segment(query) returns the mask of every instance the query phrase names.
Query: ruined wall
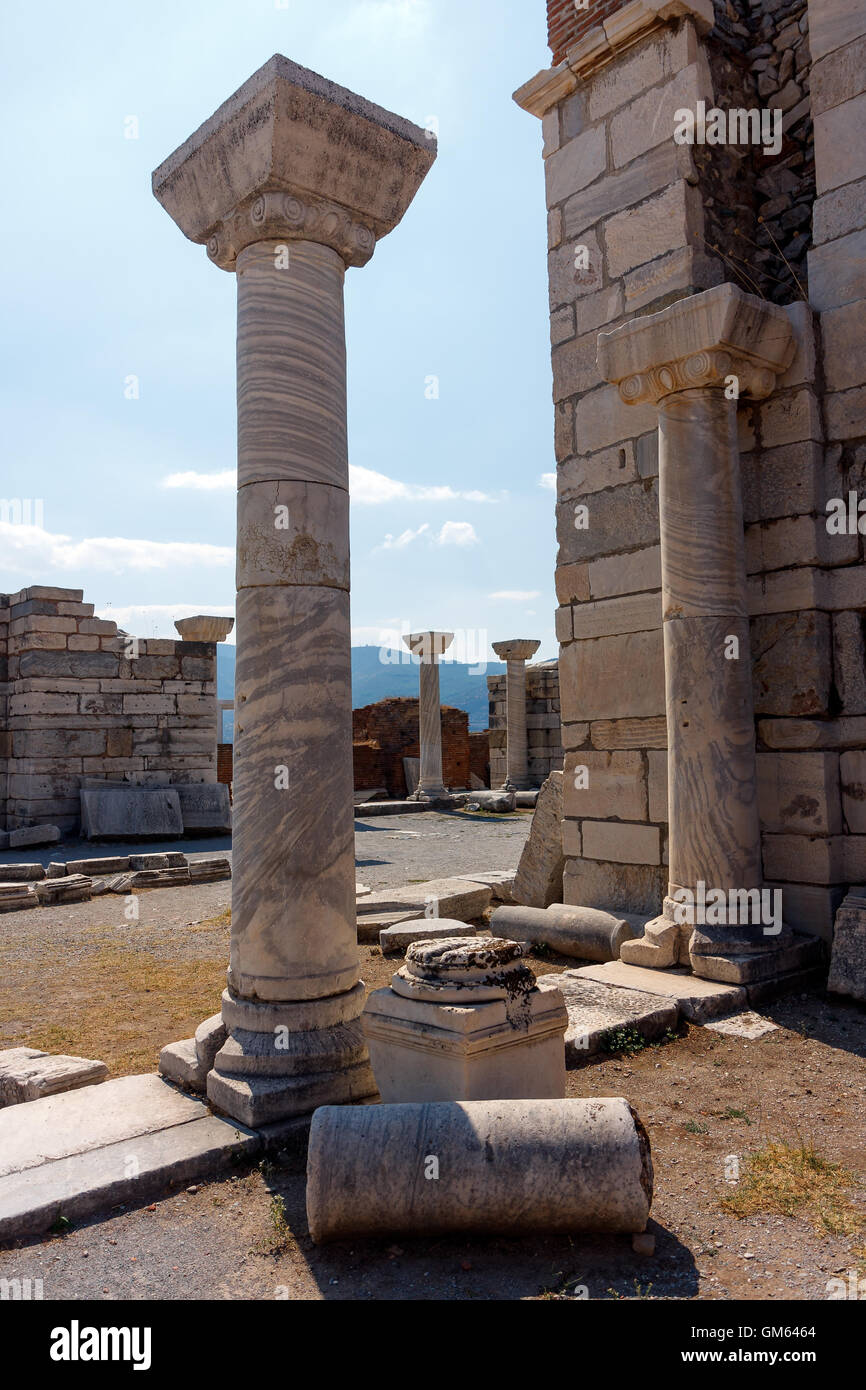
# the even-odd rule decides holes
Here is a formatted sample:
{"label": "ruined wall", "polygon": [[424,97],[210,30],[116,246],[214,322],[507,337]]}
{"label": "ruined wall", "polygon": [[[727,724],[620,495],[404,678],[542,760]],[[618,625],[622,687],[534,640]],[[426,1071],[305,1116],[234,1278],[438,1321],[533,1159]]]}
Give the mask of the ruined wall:
{"label": "ruined wall", "polygon": [[[667,772],[659,549],[657,416],[653,406],[627,407],[597,373],[597,334],[727,279],[785,305],[801,346],[770,399],[739,410],[764,865],[767,882],[784,889],[785,916],[793,925],[827,935],[845,884],[866,876],[866,753],[862,537],[827,534],[827,500],[861,486],[864,467],[866,240],[863,211],[866,9],[861,0],[751,0],[746,4],[678,0],[679,17],[661,23],[637,0],[582,35],[563,61],[528,82],[515,98],[544,123],[559,553],[556,571],[564,775],[565,900],[655,913],[667,884]],[[747,95],[749,104],[783,106],[784,142],[778,156],[724,150],[718,163],[707,147],[677,145],[673,138],[675,110]],[[756,244],[742,256],[753,284],[744,283],[729,254],[753,224]],[[771,227],[792,268],[782,268],[763,226]]]}
{"label": "ruined wall", "polygon": [[[529,772],[534,784],[540,786],[554,770],[561,770],[564,754],[561,737],[560,701],[558,663],[554,660],[526,666],[526,699]],[[502,786],[506,776],[506,673],[487,677],[489,708],[490,786],[494,788]]]}
{"label": "ruined wall", "polygon": [[152,639],[134,641],[118,633],[117,624],[93,617],[93,605],[82,602],[83,591],[33,585],[15,594],[0,596],[0,641],[5,642],[5,696],[0,690],[0,752],[5,760],[5,788],[0,810],[4,830],[50,823],[65,831],[77,830],[80,813],[79,789],[84,783],[111,780],[144,784],[216,781],[216,644]]}
{"label": "ruined wall", "polygon": [[[420,756],[418,699],[395,697],[353,710],[353,736],[356,789],[385,785],[391,797],[402,800],[407,794],[402,758]],[[443,777],[446,787],[468,789],[470,767],[469,716],[466,711],[443,705],[441,709]],[[364,752],[358,745],[369,745]],[[358,780],[369,777],[373,780]]]}

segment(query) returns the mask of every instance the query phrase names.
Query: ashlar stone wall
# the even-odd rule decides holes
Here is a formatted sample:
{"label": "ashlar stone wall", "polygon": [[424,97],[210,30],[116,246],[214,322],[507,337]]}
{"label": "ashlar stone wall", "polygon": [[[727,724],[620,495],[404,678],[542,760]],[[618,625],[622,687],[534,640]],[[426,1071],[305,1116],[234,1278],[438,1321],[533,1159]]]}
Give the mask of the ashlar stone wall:
{"label": "ashlar stone wall", "polygon": [[[857,524],[838,535],[827,530],[830,499],[866,494],[866,197],[866,3],[862,0],[819,0],[804,4],[749,0],[749,23],[740,23],[743,6],[676,0],[663,7],[633,0],[580,37],[564,58],[520,88],[515,100],[542,120],[548,213],[549,272],[559,550],[556,570],[564,785],[565,901],[657,913],[667,882],[667,766],[660,584],[657,417],[652,406],[626,406],[597,371],[597,334],[728,279],[748,288],[719,252],[725,185],[707,150],[674,142],[674,112],[702,101],[725,105],[736,82],[753,85],[758,106],[779,104],[786,85],[784,142],[776,158],[749,153],[746,204],[799,244],[782,294],[756,236],[753,291],[782,302],[798,336],[798,355],[767,401],[740,404],[739,419],[764,870],[768,885],[783,887],[786,918],[795,926],[827,936],[846,885],[866,877],[866,668],[863,663],[866,572]],[[727,229],[745,225],[735,207]]]}
{"label": "ashlar stone wall", "polygon": [[0,828],[9,830],[50,823],[67,832],[79,828],[81,785],[109,780],[143,784],[216,782],[216,643],[128,638],[114,622],[96,618],[81,589],[32,586],[0,599]]}

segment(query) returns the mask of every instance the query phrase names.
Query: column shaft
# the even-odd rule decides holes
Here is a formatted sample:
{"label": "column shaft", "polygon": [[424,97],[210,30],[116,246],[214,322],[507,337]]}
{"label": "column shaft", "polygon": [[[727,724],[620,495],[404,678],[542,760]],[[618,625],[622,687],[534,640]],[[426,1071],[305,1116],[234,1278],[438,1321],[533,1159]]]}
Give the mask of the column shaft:
{"label": "column shaft", "polygon": [[761,884],[760,830],[756,798],[756,760],[736,414],[736,403],[716,387],[682,391],[663,398],[659,403],[661,547],[669,781],[670,885],[694,888],[700,878],[710,887],[751,889]]}
{"label": "column shaft", "polygon": [[506,785],[514,789],[523,790],[529,786],[526,714],[526,666],[523,660],[511,659],[507,661],[506,680]]}
{"label": "column shaft", "polygon": [[428,655],[422,655],[419,676],[419,719],[420,765],[418,792],[424,794],[441,794],[445,792],[443,777],[439,667],[435,652]]}

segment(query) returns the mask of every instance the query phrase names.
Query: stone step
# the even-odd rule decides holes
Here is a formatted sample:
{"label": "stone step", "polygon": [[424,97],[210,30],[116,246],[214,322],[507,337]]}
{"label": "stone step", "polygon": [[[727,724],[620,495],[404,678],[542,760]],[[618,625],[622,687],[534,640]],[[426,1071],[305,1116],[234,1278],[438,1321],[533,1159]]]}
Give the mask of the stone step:
{"label": "stone step", "polygon": [[161,1192],[169,1183],[188,1182],[219,1170],[235,1153],[256,1153],[265,1143],[263,1135],[212,1114],[205,1102],[180,1092],[156,1075],[128,1076],[0,1111],[0,1240],[32,1236],[48,1229],[61,1215],[75,1221],[120,1202],[138,1201]]}
{"label": "stone step", "polygon": [[582,970],[574,969],[555,974],[538,975],[539,989],[557,987],[564,997],[568,1014],[568,1024],[565,1036],[566,1063],[573,1065],[603,1050],[606,1039],[617,1029],[633,1030],[649,1041],[659,1038],[668,1030],[676,1028],[679,1017],[679,1007],[674,999],[587,978]]}

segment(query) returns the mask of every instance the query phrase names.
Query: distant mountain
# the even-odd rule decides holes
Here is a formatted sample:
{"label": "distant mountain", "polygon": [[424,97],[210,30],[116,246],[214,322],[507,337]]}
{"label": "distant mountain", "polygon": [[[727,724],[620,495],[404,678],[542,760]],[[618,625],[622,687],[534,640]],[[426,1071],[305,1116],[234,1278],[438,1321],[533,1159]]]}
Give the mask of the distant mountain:
{"label": "distant mountain", "polygon": [[[398,652],[385,653],[396,658],[393,664],[381,661],[382,651],[378,646],[352,647],[352,672],[353,708],[359,708],[389,697],[418,697],[418,667],[409,661],[404,662]],[[443,661],[440,666],[440,687],[442,703],[466,710],[470,720],[470,729],[481,730],[488,728],[488,698],[486,677],[506,670],[503,662],[489,662],[482,673],[473,674],[474,666],[464,663]],[[221,643],[217,649],[217,690],[219,699],[232,699],[234,692],[235,646]],[[230,740],[232,735],[232,714],[226,711],[224,722],[225,737]]]}

